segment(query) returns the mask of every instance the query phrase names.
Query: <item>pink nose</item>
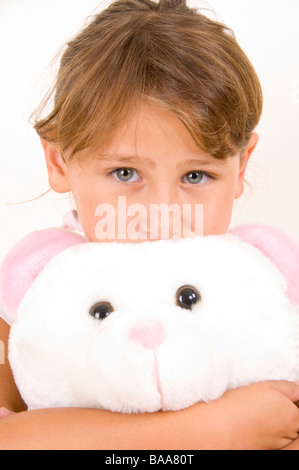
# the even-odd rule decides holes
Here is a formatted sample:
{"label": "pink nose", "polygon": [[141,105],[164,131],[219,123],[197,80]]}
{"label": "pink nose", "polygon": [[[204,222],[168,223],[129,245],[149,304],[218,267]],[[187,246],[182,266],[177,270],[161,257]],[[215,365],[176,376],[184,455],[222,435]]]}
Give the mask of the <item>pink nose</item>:
{"label": "pink nose", "polygon": [[139,343],[148,349],[154,349],[158,348],[160,344],[161,344],[165,337],[165,331],[163,325],[159,321],[152,319],[145,319],[137,322],[135,326],[132,329],[129,335],[129,340]]}

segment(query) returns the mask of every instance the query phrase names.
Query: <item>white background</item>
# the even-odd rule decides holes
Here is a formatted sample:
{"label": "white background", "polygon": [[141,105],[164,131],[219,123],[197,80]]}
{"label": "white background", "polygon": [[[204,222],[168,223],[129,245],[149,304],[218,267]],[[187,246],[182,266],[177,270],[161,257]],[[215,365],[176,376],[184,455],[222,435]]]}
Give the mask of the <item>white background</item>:
{"label": "white background", "polygon": [[[99,0],[0,0],[0,152],[0,259],[14,242],[30,231],[41,228],[60,224],[62,215],[72,206],[68,195],[59,195],[52,192],[31,202],[14,205],[15,203],[38,197],[48,189],[46,169],[39,141],[27,119],[50,84],[51,71],[49,64],[62,44],[78,30],[86,18],[99,4]],[[299,0],[211,0],[205,3],[192,0],[192,4],[205,6],[214,10],[217,18],[232,27],[240,44],[253,63],[259,75],[264,93],[264,113],[257,130],[260,135],[260,141],[250,164],[247,176],[249,184],[243,197],[236,204],[232,225],[243,223],[266,223],[279,227],[299,240],[299,11]],[[101,7],[107,5],[107,1],[101,3]]]}

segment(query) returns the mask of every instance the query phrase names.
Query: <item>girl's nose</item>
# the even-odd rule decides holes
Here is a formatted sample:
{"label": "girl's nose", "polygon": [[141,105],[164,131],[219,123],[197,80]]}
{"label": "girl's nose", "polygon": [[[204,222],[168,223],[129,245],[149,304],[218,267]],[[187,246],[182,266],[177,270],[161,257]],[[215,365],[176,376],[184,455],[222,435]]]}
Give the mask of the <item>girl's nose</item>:
{"label": "girl's nose", "polygon": [[161,184],[160,186],[155,185],[154,189],[148,192],[146,201],[148,221],[147,225],[148,231],[151,235],[152,239],[167,239],[176,237],[181,238],[182,218],[182,206],[177,189],[166,185]]}
{"label": "girl's nose", "polygon": [[169,181],[160,180],[153,184],[149,189],[147,196],[149,201],[153,204],[165,204],[169,206],[173,204],[178,204],[180,199],[178,190],[177,186],[168,182]]}
{"label": "girl's nose", "polygon": [[144,319],[137,322],[130,332],[129,337],[130,341],[136,342],[148,349],[157,349],[163,341],[166,335],[165,330],[162,324],[158,320],[150,319]]}

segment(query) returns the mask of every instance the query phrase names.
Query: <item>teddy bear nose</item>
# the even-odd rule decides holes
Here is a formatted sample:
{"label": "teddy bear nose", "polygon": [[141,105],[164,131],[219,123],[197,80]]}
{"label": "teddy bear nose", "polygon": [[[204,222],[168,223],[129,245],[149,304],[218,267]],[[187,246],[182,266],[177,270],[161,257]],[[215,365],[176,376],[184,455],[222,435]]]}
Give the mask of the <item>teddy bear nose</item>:
{"label": "teddy bear nose", "polygon": [[148,349],[157,349],[164,339],[166,334],[163,326],[158,320],[150,319],[144,319],[138,321],[135,325],[130,332],[129,337],[131,341],[139,343]]}

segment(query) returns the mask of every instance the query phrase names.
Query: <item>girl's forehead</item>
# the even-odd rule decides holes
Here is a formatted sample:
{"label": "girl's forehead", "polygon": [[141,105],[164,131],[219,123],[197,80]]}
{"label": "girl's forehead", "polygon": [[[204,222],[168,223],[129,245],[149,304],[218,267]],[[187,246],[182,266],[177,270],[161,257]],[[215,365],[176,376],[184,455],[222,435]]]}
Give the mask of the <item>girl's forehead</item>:
{"label": "girl's forehead", "polygon": [[111,140],[104,150],[114,154],[129,152],[129,155],[132,156],[139,153],[139,148],[146,151],[146,148],[155,144],[161,146],[175,146],[179,149],[187,147],[190,152],[198,152],[201,150],[192,138],[190,134],[180,120],[171,113],[160,107],[141,103],[137,110],[116,130]]}
{"label": "girl's forehead", "polygon": [[200,147],[193,138],[181,121],[172,113],[162,107],[144,102],[142,102],[115,131],[109,141],[103,146],[99,146],[92,149],[86,149],[78,153],[79,159],[83,160],[87,157],[92,158],[104,163],[113,161],[117,164],[129,167],[138,164],[146,165],[150,168],[155,168],[161,160],[161,156],[166,155],[168,161],[177,166],[187,163],[195,165],[204,165],[213,163],[213,165],[222,166],[228,161],[229,157],[222,159],[215,158]]}

